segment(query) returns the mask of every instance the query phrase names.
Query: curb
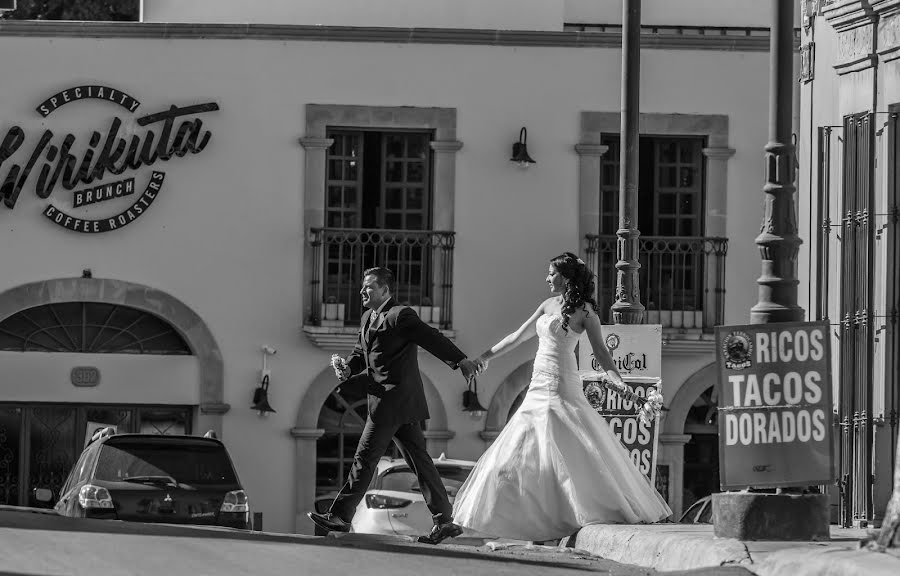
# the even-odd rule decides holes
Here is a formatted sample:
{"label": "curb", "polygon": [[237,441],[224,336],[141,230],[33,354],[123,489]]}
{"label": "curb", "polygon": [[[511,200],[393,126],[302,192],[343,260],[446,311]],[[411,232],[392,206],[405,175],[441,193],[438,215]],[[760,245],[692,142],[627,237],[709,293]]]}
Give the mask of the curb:
{"label": "curb", "polygon": [[680,528],[677,524],[667,530],[666,525],[642,526],[640,530],[630,530],[620,525],[591,525],[583,528],[572,538],[565,539],[559,546],[573,546],[612,561],[661,570],[685,570],[732,565],[751,566],[752,559],[746,546],[739,540],[727,538],[710,538],[706,536],[679,533]]}
{"label": "curb", "polygon": [[763,561],[753,567],[753,571],[760,576],[770,576],[788,574],[795,576],[850,576],[895,575],[900,574],[900,558],[891,554],[876,552],[865,549],[831,549],[811,548],[787,549],[773,553]]}

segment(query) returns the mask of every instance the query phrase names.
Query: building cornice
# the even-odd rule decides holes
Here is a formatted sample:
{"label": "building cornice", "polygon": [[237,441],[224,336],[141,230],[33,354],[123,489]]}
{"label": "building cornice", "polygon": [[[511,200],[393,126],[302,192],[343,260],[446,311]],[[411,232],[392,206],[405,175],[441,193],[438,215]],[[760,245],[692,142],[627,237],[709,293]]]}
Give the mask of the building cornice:
{"label": "building cornice", "polygon": [[828,23],[839,32],[871,24],[877,19],[877,15],[869,0],[835,0],[824,5],[822,11],[823,16]]}
{"label": "building cornice", "polygon": [[[39,21],[0,20],[0,37],[55,37],[173,39],[246,39],[288,41],[312,41],[473,45],[587,48],[621,48],[621,25],[566,24],[564,31],[496,30],[465,29],[315,26],[301,25],[173,23]],[[641,35],[641,47],[647,49],[736,51],[769,51],[769,29],[751,28],[677,27],[644,26]],[[799,50],[799,35],[794,47]]]}
{"label": "building cornice", "polygon": [[[354,326],[329,327],[309,325],[305,325],[300,328],[301,333],[305,335],[309,340],[321,349],[330,352],[341,352],[352,348],[358,342],[359,328]],[[456,339],[456,332],[453,330],[441,330],[442,334],[452,341]]]}

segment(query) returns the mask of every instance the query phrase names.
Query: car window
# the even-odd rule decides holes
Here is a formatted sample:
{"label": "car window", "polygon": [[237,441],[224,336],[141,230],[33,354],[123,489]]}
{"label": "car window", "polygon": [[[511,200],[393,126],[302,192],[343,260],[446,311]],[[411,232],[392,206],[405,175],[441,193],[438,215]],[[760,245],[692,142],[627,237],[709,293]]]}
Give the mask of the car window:
{"label": "car window", "polygon": [[78,460],[72,468],[65,482],[57,496],[61,498],[63,494],[67,493],[74,485],[87,480],[90,473],[90,468],[89,463],[92,462],[92,455],[93,451],[85,449],[82,453]]}
{"label": "car window", "polygon": [[[401,467],[390,468],[382,475],[373,487],[377,489],[405,492],[421,492],[418,480],[413,472],[407,467]],[[470,467],[452,466],[437,466],[437,470],[450,497],[454,497],[471,471]]]}
{"label": "car window", "polygon": [[695,517],[703,503],[702,501],[697,501],[688,508],[683,514],[680,520],[680,523],[694,523]]}
{"label": "car window", "polygon": [[139,442],[123,441],[106,443],[100,450],[94,477],[99,480],[169,485],[175,484],[198,485],[221,484],[237,484],[236,475],[224,447],[216,443],[175,443],[163,441],[149,441],[143,440]]}
{"label": "car window", "polygon": [[711,501],[707,500],[704,505],[704,507],[697,519],[697,523],[711,523],[712,509]]}

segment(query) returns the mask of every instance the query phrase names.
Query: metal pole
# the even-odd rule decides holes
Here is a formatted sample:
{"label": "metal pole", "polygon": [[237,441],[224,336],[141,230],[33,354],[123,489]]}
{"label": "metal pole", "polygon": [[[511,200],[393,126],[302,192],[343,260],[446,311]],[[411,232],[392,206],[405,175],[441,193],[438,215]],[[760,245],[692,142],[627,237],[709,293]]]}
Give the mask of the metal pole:
{"label": "metal pole", "polygon": [[644,307],[640,302],[639,277],[639,231],[637,227],[638,188],[640,56],[640,34],[641,0],[623,0],[622,92],[621,106],[619,216],[619,228],[617,232],[617,282],[614,302],[611,309],[615,324],[639,324],[643,321]]}
{"label": "metal pole", "polygon": [[798,234],[793,196],[794,192],[795,154],[792,142],[793,36],[794,1],[790,0],[772,0],[772,23],[770,41],[769,140],[765,147],[766,168],[765,209],[760,235],[756,239],[762,259],[762,273],[758,280],[758,302],[751,310],[751,324],[762,324],[778,322],[802,321],[806,313],[797,305],[798,281],[795,270],[800,242]]}

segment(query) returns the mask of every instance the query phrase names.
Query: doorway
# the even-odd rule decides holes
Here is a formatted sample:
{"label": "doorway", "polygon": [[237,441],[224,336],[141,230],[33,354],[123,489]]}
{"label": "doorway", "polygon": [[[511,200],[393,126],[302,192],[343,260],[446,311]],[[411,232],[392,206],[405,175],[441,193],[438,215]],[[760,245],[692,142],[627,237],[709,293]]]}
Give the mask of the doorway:
{"label": "doorway", "polygon": [[114,426],[119,433],[191,434],[192,407],[186,406],[43,404],[0,403],[0,504],[39,507],[43,506],[34,497],[34,488],[49,488],[57,496],[73,465],[81,453],[91,433],[101,426]]}

